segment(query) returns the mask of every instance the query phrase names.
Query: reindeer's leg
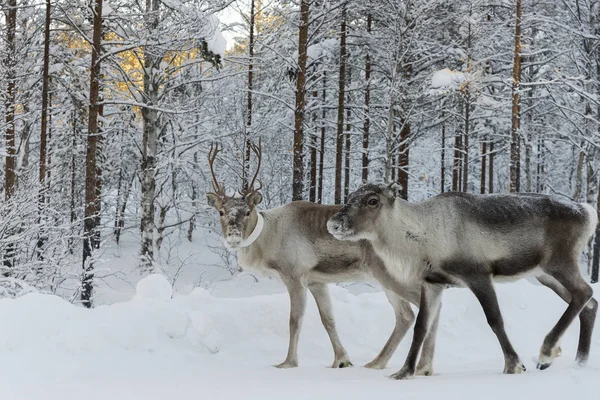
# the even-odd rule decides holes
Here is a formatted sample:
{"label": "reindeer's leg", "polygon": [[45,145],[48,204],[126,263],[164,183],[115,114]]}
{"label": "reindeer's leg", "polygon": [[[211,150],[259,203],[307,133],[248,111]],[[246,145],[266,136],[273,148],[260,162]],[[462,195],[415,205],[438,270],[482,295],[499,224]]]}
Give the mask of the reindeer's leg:
{"label": "reindeer's leg", "polygon": [[403,300],[393,292],[389,290],[385,290],[386,295],[393,308],[395,314],[396,322],[395,326],[391,335],[384,347],[375,359],[365,365],[366,368],[379,369],[384,369],[397,348],[402,339],[414,321],[414,313],[411,308],[409,303]]}
{"label": "reindeer's leg", "polygon": [[439,320],[441,308],[441,302],[437,313],[434,319],[426,337],[423,346],[419,362],[417,366],[416,374],[418,375],[429,376],[433,374],[433,358],[435,349],[437,330],[439,324]]}
{"label": "reindeer's leg", "polygon": [[319,283],[310,283],[309,288],[316,302],[320,315],[322,323],[329,336],[333,347],[335,358],[331,368],[342,368],[352,366],[348,356],[338,336],[332,311],[331,301],[327,284]]}
{"label": "reindeer's leg", "polygon": [[[580,323],[580,333],[576,361],[581,364],[585,363],[588,357],[591,344],[591,340],[598,307],[598,303],[593,297],[582,310],[579,315]],[[551,289],[567,303],[571,303],[571,294],[566,290],[564,286],[555,279],[548,275],[544,275],[537,278],[539,282]],[[553,359],[559,356],[561,352],[560,346],[557,342],[556,346],[553,350]]]}
{"label": "reindeer's leg", "polygon": [[498,339],[504,354],[505,362],[504,374],[512,374],[524,372],[525,368],[509,340],[505,330],[503,320],[498,303],[495,291],[491,278],[487,276],[470,277],[464,281],[475,295],[479,301],[487,318],[488,323]]}
{"label": "reindeer's leg", "polygon": [[290,298],[290,308],[289,331],[290,331],[289,344],[287,356],[284,362],[274,366],[278,368],[292,368],[298,366],[298,360],[297,351],[299,335],[306,304],[306,285],[301,279],[289,278],[284,280],[285,285],[286,284]]}
{"label": "reindeer's leg", "polygon": [[441,295],[443,291],[443,287],[436,285],[431,285],[423,283],[421,290],[421,297],[419,310],[414,329],[413,340],[407,357],[404,365],[401,370],[391,376],[392,379],[408,379],[414,377],[416,366],[418,356],[424,341],[438,312],[440,304]]}
{"label": "reindeer's leg", "polygon": [[581,325],[579,345],[576,360],[580,364],[584,364],[587,359],[591,342],[591,337],[598,306],[597,300],[592,299],[593,290],[583,279],[580,274],[578,269],[577,260],[569,262],[572,264],[569,268],[564,268],[564,265],[554,268],[544,268],[545,272],[552,276],[570,296],[569,305],[557,323],[547,335],[545,338],[540,351],[537,368],[542,370],[548,368],[557,356],[558,343],[566,330],[570,325],[576,316],[580,315],[580,321]]}

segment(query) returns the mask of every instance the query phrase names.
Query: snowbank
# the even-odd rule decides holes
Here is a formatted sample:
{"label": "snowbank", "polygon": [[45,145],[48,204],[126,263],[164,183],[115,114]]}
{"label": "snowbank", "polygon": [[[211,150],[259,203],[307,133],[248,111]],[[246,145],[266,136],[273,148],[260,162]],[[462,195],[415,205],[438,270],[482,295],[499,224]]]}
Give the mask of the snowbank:
{"label": "snowbank", "polygon": [[313,300],[309,301],[299,348],[300,369],[278,370],[269,366],[282,361],[287,349],[289,299],[285,293],[241,298],[218,298],[199,288],[187,295],[171,298],[167,279],[152,275],[139,285],[135,300],[86,310],[54,296],[32,293],[16,299],[0,299],[0,390],[2,400],[23,399],[132,399],[201,398],[205,399],[250,398],[262,399],[279,398],[363,398],[376,395],[399,396],[403,399],[476,399],[525,398],[529,397],[593,399],[597,395],[596,380],[600,375],[600,334],[594,337],[590,366],[575,370],[573,363],[577,343],[578,323],[568,331],[562,343],[563,354],[548,371],[536,371],[532,360],[537,354],[544,336],[566,307],[561,300],[545,288],[532,285],[525,281],[497,287],[507,331],[529,371],[520,376],[502,376],[503,357],[495,337],[487,325],[479,304],[467,290],[451,289],[445,295],[434,367],[436,376],[400,382],[384,379],[402,365],[412,335],[407,335],[386,371],[372,371],[360,367],[375,356],[385,342],[393,326],[392,310],[382,293],[354,295],[338,287],[331,287],[335,315],[341,339],[356,367],[343,370],[326,369],[333,359],[333,353]]}

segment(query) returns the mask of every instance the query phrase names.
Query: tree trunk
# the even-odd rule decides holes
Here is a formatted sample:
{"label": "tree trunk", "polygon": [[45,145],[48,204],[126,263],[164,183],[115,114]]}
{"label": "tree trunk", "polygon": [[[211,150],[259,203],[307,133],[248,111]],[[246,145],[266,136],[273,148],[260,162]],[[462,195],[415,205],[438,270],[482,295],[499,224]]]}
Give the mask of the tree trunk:
{"label": "tree trunk", "polygon": [[390,173],[390,182],[397,182],[396,174],[398,166],[399,161],[396,156],[399,151],[397,143],[401,141],[396,133],[397,129],[396,118],[396,114],[394,111],[393,124],[393,131],[392,129],[393,134],[391,135],[392,139],[390,143],[389,154],[388,158],[390,159],[389,167]]}
{"label": "tree trunk", "polygon": [[[156,166],[158,126],[158,114],[155,108],[158,98],[159,85],[155,77],[154,69],[159,67],[160,57],[152,54],[156,49],[149,50],[144,48],[144,66],[143,87],[145,95],[145,104],[142,108],[143,131],[141,177],[141,248],[140,255],[141,261],[140,266],[143,272],[151,272],[154,267],[154,220],[155,216],[154,201],[156,186]],[[160,0],[146,0],[146,7],[149,32],[154,32],[158,25],[158,13]]]}
{"label": "tree trunk", "polygon": [[322,104],[323,106],[322,110],[321,123],[320,147],[319,149],[319,165],[318,188],[318,197],[317,202],[321,205],[323,198],[323,180],[324,162],[325,140],[326,129],[325,125],[326,115],[326,109],[325,105],[327,104],[326,94],[327,72],[323,70]]}
{"label": "tree trunk", "polygon": [[298,71],[296,81],[296,96],[295,119],[294,144],[293,151],[293,175],[292,200],[302,200],[303,196],[303,181],[304,177],[303,152],[304,136],[303,129],[305,106],[305,89],[308,39],[309,17],[309,0],[301,0],[300,9],[300,17],[298,47]]}
{"label": "tree trunk", "polygon": [[85,210],[83,251],[83,272],[81,294],[81,300],[84,306],[88,308],[92,307],[93,273],[92,250],[98,247],[94,242],[97,237],[96,232],[96,208],[97,204],[96,177],[96,159],[99,109],[98,101],[99,93],[100,64],[99,60],[101,48],[102,18],[102,10],[103,0],[96,0],[94,10],[92,56],[90,72],[90,97],[87,144],[86,151]]}
{"label": "tree trunk", "polygon": [[[16,34],[17,4],[16,0],[8,0],[6,14],[7,45],[6,54],[4,61],[6,72],[7,87],[5,101],[5,120],[6,124],[5,133],[6,146],[5,169],[5,197],[7,204],[14,193],[15,187],[16,148],[15,141],[15,125],[14,121],[16,104]],[[10,276],[10,270],[14,267],[15,245],[12,241],[6,244],[5,254],[3,254],[3,265],[5,268],[4,276]],[[4,235],[11,236],[13,232],[8,231]]]}
{"label": "tree trunk", "polygon": [[486,171],[487,143],[485,140],[482,142],[481,161],[481,177],[480,192],[481,194],[485,194],[486,184]]}
{"label": "tree trunk", "polygon": [[488,193],[494,193],[494,142],[490,140],[489,155],[489,170],[488,179],[489,177],[488,186]]}
{"label": "tree trunk", "polygon": [[[314,110],[312,117],[312,124],[314,131],[310,136],[310,180],[309,197],[309,201],[316,202],[317,176],[317,137],[319,130],[317,124],[317,110]],[[314,107],[316,107],[318,96],[318,90],[313,90]]]}
{"label": "tree trunk", "polygon": [[[188,227],[187,236],[188,241],[192,243],[193,230],[194,232],[196,221],[196,215],[198,208],[198,200],[197,202],[198,195],[198,191],[195,179],[192,179],[191,185],[192,187],[191,199],[192,203],[193,214],[190,219]],[[198,164],[198,153],[196,150],[193,155],[193,168],[196,169]],[[197,136],[195,136],[195,140],[197,140]]]}
{"label": "tree trunk", "polygon": [[445,124],[443,121],[442,125],[441,138],[441,157],[440,186],[440,192],[443,193],[445,192],[445,172],[446,174],[445,167],[445,142],[446,138],[445,129]]}
{"label": "tree trunk", "polygon": [[115,240],[117,244],[119,244],[120,238],[121,233],[124,227],[124,218],[128,200],[133,184],[136,174],[132,172],[130,179],[126,181],[126,185],[120,208],[118,212],[115,231]]}
{"label": "tree trunk", "polygon": [[573,200],[578,202],[582,201],[583,189],[583,174],[585,163],[585,152],[584,148],[585,144],[583,142],[579,153],[578,160],[576,167],[576,174],[575,187],[573,196]]}
{"label": "tree trunk", "polygon": [[[596,227],[593,257],[593,261],[591,271],[591,282],[596,284],[599,280],[600,270],[600,224]],[[596,76],[600,78],[600,51],[596,51]],[[600,186],[597,189],[597,197],[596,206],[598,214],[598,218],[600,221]],[[596,24],[595,33],[600,35],[600,17]],[[597,118],[600,119],[600,103],[597,106]],[[597,94],[600,98],[600,85],[596,85]],[[599,136],[600,134],[600,124],[597,128]],[[600,178],[596,178],[598,182],[600,182]]]}
{"label": "tree trunk", "polygon": [[161,247],[164,239],[164,232],[166,228],[165,224],[166,216],[171,205],[160,205],[159,208],[160,209],[159,214],[157,226],[157,231],[156,248],[159,252]]}
{"label": "tree trunk", "polygon": [[[368,181],[369,153],[369,142],[370,120],[370,114],[371,78],[371,62],[369,48],[367,45],[365,59],[365,78],[366,84],[364,98],[364,114],[363,137],[362,143],[363,147],[362,160],[362,182],[365,183]],[[370,35],[372,27],[372,16],[370,12],[367,16],[367,35],[370,41]]]}
{"label": "tree trunk", "polygon": [[[71,228],[73,232],[73,236],[75,236],[75,222],[77,218],[76,209],[76,170],[77,134],[77,130],[78,114],[75,108],[72,114],[73,124],[73,133],[71,145],[71,171],[70,194],[70,220]],[[69,244],[70,253],[73,254],[74,250],[72,245],[73,243],[71,238]]]}
{"label": "tree trunk", "polygon": [[245,154],[242,175],[242,186],[244,190],[248,189],[248,180],[250,164],[251,145],[252,127],[252,114],[253,104],[252,99],[253,81],[254,41],[255,13],[255,1],[251,0],[250,5],[250,15],[249,38],[248,48],[249,50],[248,78],[247,83],[247,112],[245,136]]}
{"label": "tree trunk", "polygon": [[470,127],[470,110],[471,106],[470,101],[470,96],[468,87],[467,86],[465,97],[465,123],[464,140],[464,144],[462,176],[462,191],[466,193],[468,190],[469,164],[469,149]]}
{"label": "tree trunk", "polygon": [[543,137],[539,137],[537,145],[537,156],[536,191],[538,193],[543,193],[545,189],[544,184],[544,156],[543,152],[544,150],[544,146]]}
{"label": "tree trunk", "polygon": [[452,191],[459,191],[460,187],[460,173],[462,154],[461,150],[462,142],[462,133],[459,125],[455,132],[454,157],[453,161],[452,182]]}
{"label": "tree trunk", "polygon": [[340,33],[340,62],[339,73],[337,123],[336,150],[335,175],[334,204],[340,204],[342,199],[342,163],[343,151],[344,129],[345,94],[346,66],[346,38],[347,34],[346,25],[346,1],[342,6]]}
{"label": "tree trunk", "polygon": [[[590,204],[594,204],[595,200],[596,200],[595,195],[598,188],[598,184],[597,179],[598,175],[595,168],[595,157],[597,153],[593,148],[590,148],[589,153],[587,159],[587,168],[586,191],[586,203]],[[588,275],[591,275],[592,266],[593,258],[593,242],[590,241],[586,247],[586,252],[588,264]]]}
{"label": "tree trunk", "polygon": [[509,187],[509,192],[520,192],[520,137],[519,128],[520,122],[519,118],[520,108],[519,98],[521,65],[521,32],[522,0],[516,0],[515,37],[513,71],[512,96],[512,112],[511,125],[510,148],[510,164]]}
{"label": "tree trunk", "polygon": [[6,76],[7,86],[5,102],[5,115],[6,129],[5,133],[7,154],[6,155],[5,190],[5,198],[8,203],[14,193],[15,181],[16,152],[15,139],[15,122],[14,124],[16,93],[16,38],[17,0],[7,0],[6,25],[7,34],[6,39],[7,43],[6,56],[4,60],[6,71]]}
{"label": "tree trunk", "polygon": [[45,199],[45,184],[47,172],[47,167],[46,163],[47,159],[48,106],[49,98],[49,67],[50,23],[51,7],[50,0],[46,0],[46,4],[44,42],[43,69],[42,82],[42,97],[41,120],[40,124],[41,128],[40,137],[39,173],[40,192],[39,195],[39,209],[40,217],[43,210]]}
{"label": "tree trunk", "polygon": [[[600,267],[600,224],[598,224],[596,228],[594,246],[592,267],[591,276],[591,283],[596,283],[599,281]],[[597,203],[595,204],[600,205],[600,186],[598,189]],[[600,207],[597,206],[598,219],[600,220]]]}
{"label": "tree trunk", "polygon": [[[343,187],[344,194],[343,199],[346,204],[349,195],[350,177],[351,146],[351,113],[350,104],[351,100],[349,91],[347,93],[346,116],[346,127],[344,157],[344,189]],[[351,71],[348,67],[347,74],[347,83],[349,87],[351,84]]]}
{"label": "tree trunk", "polygon": [[398,182],[401,186],[401,197],[406,200],[408,200],[408,191],[409,177],[408,173],[409,165],[409,149],[408,142],[410,134],[410,123],[406,120],[402,118],[402,126],[400,132],[400,139],[398,163]]}

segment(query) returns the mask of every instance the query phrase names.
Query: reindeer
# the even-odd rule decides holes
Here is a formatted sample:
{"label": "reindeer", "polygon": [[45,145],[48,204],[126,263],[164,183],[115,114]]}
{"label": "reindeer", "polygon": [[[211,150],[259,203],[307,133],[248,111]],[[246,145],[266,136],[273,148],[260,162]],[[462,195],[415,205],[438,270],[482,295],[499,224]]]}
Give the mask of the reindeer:
{"label": "reindeer", "polygon": [[505,359],[504,374],[521,373],[525,368],[511,344],[505,331],[494,287],[493,281],[512,281],[527,275],[533,276],[556,293],[570,305],[546,337],[541,347],[537,368],[546,370],[560,353],[559,340],[577,315],[580,319],[580,334],[576,363],[583,364],[588,358],[598,302],[592,298],[593,290],[579,274],[578,257],[597,226],[597,213],[591,206],[537,194],[503,195],[475,195],[463,193],[445,193],[419,203],[410,203],[398,197],[398,186],[366,184],[350,195],[347,204],[328,221],[328,231],[339,240],[350,241],[369,240],[392,276],[409,286],[416,285],[421,287],[421,300],[410,350],[402,369],[390,377],[397,380],[414,377],[416,358],[432,323],[432,317],[437,315],[442,291],[449,286],[467,287],[474,293],[481,305],[491,328],[499,340]]}
{"label": "reindeer", "polygon": [[[245,269],[250,269],[279,277],[287,288],[290,297],[289,344],[287,356],[283,362],[274,367],[283,368],[298,367],[297,349],[300,330],[305,309],[307,288],[312,294],[316,302],[324,328],[328,334],[334,350],[333,369],[352,366],[336,330],[327,283],[375,279],[382,285],[395,313],[396,323],[390,338],[376,358],[365,366],[369,368],[380,369],[384,368],[414,320],[414,314],[408,302],[419,305],[420,297],[419,288],[397,282],[388,274],[381,261],[367,241],[343,242],[337,240],[327,232],[326,223],[341,207],[321,205],[303,201],[297,201],[266,211],[258,211],[257,206],[262,202],[261,185],[255,189],[254,184],[260,168],[261,144],[250,147],[258,159],[258,168],[247,189],[239,192],[242,197],[226,196],[224,184],[218,182],[212,165],[219,151],[218,145],[209,151],[209,163],[213,180],[214,193],[207,193],[207,202],[218,211],[225,243],[230,249],[237,250],[239,265]],[[435,335],[436,321],[425,342],[417,373],[427,375],[432,374],[432,362],[435,345]]]}

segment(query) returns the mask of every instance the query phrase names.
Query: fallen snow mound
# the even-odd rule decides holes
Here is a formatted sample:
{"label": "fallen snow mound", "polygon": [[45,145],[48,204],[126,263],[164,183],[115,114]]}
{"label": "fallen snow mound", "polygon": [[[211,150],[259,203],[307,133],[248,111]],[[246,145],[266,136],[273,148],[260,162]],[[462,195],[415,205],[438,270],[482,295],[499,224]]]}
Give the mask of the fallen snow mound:
{"label": "fallen snow mound", "polygon": [[167,300],[171,298],[173,293],[171,284],[162,274],[151,274],[138,282],[136,286],[136,294],[134,298],[138,300],[149,299]]}
{"label": "fallen snow mound", "polygon": [[523,282],[497,287],[508,334],[529,370],[521,376],[504,376],[502,353],[478,303],[467,290],[453,289],[445,292],[434,367],[436,375],[399,383],[384,378],[400,368],[411,340],[408,333],[386,371],[371,371],[361,367],[378,353],[393,328],[393,313],[383,293],[355,295],[333,285],[331,290],[338,331],[355,367],[343,370],[326,368],[333,360],[333,353],[313,300],[309,300],[300,341],[299,354],[300,368],[285,371],[270,367],[284,359],[287,348],[289,300],[285,293],[241,298],[218,298],[199,288],[187,295],[171,297],[170,286],[164,276],[152,275],[140,282],[135,300],[88,310],[71,304],[56,296],[31,293],[19,298],[0,300],[0,391],[2,399],[126,399],[205,398],[210,399],[245,398],[363,398],[376,395],[399,396],[403,399],[446,399],[491,398],[565,398],[592,399],[597,395],[596,380],[600,373],[600,335],[595,336],[589,366],[579,370],[573,367],[578,331],[578,323],[568,331],[562,342],[563,355],[547,371],[536,371],[534,362],[543,338],[565,309],[565,304],[548,289]]}

